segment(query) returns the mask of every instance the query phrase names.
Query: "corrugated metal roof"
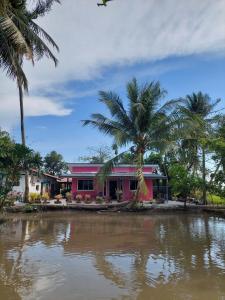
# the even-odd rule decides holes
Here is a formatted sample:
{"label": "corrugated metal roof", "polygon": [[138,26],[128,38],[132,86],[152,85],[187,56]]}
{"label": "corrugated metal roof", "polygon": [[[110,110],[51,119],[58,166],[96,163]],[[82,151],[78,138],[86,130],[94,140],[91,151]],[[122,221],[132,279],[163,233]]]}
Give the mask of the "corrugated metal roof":
{"label": "corrugated metal roof", "polygon": [[[98,174],[95,172],[80,172],[78,173],[67,174],[60,176],[63,177],[75,178],[78,177],[94,177]],[[108,177],[136,177],[136,173],[130,172],[118,172],[116,173],[112,173],[107,176]],[[150,172],[146,173],[145,172],[143,173],[145,178],[166,179],[167,177],[163,175],[159,174],[149,173]]]}

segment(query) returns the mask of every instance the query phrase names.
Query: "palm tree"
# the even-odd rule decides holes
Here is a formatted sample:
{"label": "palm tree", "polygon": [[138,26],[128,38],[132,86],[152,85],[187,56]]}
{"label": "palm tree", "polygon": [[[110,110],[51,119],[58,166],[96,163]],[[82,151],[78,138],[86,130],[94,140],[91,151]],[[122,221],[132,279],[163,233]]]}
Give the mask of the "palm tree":
{"label": "palm tree", "polygon": [[[214,130],[214,126],[220,117],[214,113],[214,109],[221,99],[219,99],[212,101],[208,94],[204,94],[200,92],[188,95],[184,98],[179,100],[182,102],[178,106],[178,112],[180,116],[181,123],[183,124],[182,150],[188,152],[189,168],[193,167],[195,169],[199,168],[201,162],[201,167],[203,186],[203,203],[207,204],[206,193],[206,156],[207,144],[212,137]],[[201,157],[201,160],[198,159]]]}
{"label": "palm tree", "polygon": [[[24,121],[23,90],[28,91],[28,84],[27,79],[23,71],[22,66],[24,57],[33,61],[40,59],[45,56],[51,59],[57,66],[57,60],[46,43],[58,50],[58,47],[52,38],[48,35],[46,31],[39,26],[35,21],[39,17],[43,16],[50,11],[53,3],[55,2],[59,2],[59,0],[54,0],[38,1],[34,8],[30,10],[27,9],[26,0],[3,0],[0,10],[0,66],[6,70],[8,76],[16,80],[18,85],[20,106],[22,144],[26,144],[25,136]],[[25,201],[28,201],[29,193],[28,176],[25,176],[25,196],[24,194]]]}
{"label": "palm tree", "polygon": [[108,109],[112,118],[109,118],[99,113],[92,114],[91,119],[83,121],[83,125],[91,125],[97,128],[102,132],[113,137],[114,141],[118,148],[124,147],[128,147],[128,150],[118,154],[103,165],[99,173],[99,180],[103,183],[107,174],[112,170],[113,166],[119,162],[128,151],[132,152],[134,156],[134,163],[136,167],[136,175],[138,183],[136,193],[134,198],[135,202],[139,200],[140,193],[145,193],[146,187],[143,172],[144,156],[147,151],[151,149],[159,149],[163,150],[167,145],[169,141],[169,136],[171,127],[169,119],[165,112],[173,107],[175,101],[170,101],[159,107],[160,101],[164,96],[166,92],[161,87],[159,82],[152,82],[143,86],[139,86],[136,79],[134,79],[127,84],[128,109],[126,110],[122,101],[116,93],[101,91],[99,92],[100,98],[100,102],[104,103]]}

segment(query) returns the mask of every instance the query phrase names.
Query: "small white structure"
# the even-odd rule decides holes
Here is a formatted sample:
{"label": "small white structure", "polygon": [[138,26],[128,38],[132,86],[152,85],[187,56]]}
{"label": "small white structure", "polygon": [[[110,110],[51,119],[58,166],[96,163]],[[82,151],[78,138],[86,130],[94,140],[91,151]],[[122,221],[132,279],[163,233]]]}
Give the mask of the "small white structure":
{"label": "small white structure", "polygon": [[[29,179],[28,177],[29,185],[29,193],[35,193],[43,195],[41,194],[48,193],[50,197],[51,196],[58,192],[58,185],[57,181],[58,177],[45,173],[40,173],[36,170],[32,170],[29,174]],[[13,187],[12,191],[18,193],[20,193],[23,197],[25,190],[25,175],[26,174],[22,173],[18,182],[18,184]]]}

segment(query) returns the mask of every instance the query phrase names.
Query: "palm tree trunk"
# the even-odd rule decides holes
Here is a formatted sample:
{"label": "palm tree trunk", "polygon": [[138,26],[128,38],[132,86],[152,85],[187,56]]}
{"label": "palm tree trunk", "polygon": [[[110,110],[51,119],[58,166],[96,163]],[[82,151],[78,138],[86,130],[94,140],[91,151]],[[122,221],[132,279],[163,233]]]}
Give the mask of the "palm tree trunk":
{"label": "palm tree trunk", "polygon": [[144,190],[143,188],[145,184],[144,180],[143,169],[143,155],[142,151],[138,151],[137,154],[137,179],[138,183],[137,184],[137,188],[134,199],[134,204],[138,202],[140,199],[140,194],[142,190]]}
{"label": "palm tree trunk", "polygon": [[[20,123],[21,131],[22,145],[26,146],[25,132],[24,121],[24,114],[23,97],[23,90],[22,85],[19,79],[18,82],[19,95],[20,109]],[[29,173],[26,169],[25,174],[25,185],[24,198],[24,202],[29,202]]]}
{"label": "palm tree trunk", "polygon": [[203,204],[206,205],[207,203],[206,188],[206,165],[205,150],[203,146],[202,148],[202,172],[203,188]]}

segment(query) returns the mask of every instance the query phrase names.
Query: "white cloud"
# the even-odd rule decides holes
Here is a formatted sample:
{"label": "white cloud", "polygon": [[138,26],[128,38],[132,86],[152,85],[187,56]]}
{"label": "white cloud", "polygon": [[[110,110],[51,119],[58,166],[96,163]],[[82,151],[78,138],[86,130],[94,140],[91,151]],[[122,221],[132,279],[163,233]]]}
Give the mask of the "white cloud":
{"label": "white cloud", "polygon": [[[68,104],[63,100],[72,95],[64,87],[65,83],[72,80],[78,80],[93,79],[101,75],[105,66],[131,64],[141,62],[160,60],[167,57],[206,53],[220,53],[225,50],[225,0],[160,0],[115,0],[109,3],[107,7],[97,7],[98,0],[64,0],[61,5],[55,5],[51,13],[46,17],[40,20],[41,25],[50,33],[57,42],[60,48],[59,59],[59,66],[55,69],[52,63],[45,60],[38,62],[34,68],[30,63],[26,63],[25,68],[29,78],[31,95],[28,99],[31,106],[26,108],[27,115],[43,115],[47,114],[57,115],[61,112],[64,115],[71,113],[68,109],[63,107]],[[16,93],[6,79],[1,79],[0,97],[3,103],[16,98]],[[62,99],[42,98],[46,103],[46,109],[40,109],[38,99],[32,95],[44,95],[55,90]],[[6,113],[14,119],[16,112],[13,105]],[[0,112],[0,126],[3,122],[2,115],[6,116],[1,107]]]}
{"label": "white cloud", "polygon": [[[25,95],[24,102],[24,106],[25,116],[29,117],[36,116],[45,116],[50,115],[61,116],[65,116],[71,113],[71,109],[65,108],[62,103],[57,102],[52,99],[50,99],[43,97],[34,97],[36,96],[26,97]],[[12,127],[18,124],[19,118],[19,101],[18,97],[14,96],[15,95],[11,96],[7,95],[9,96],[2,97],[1,102],[0,117],[1,123],[1,127],[6,130],[11,130]]]}

